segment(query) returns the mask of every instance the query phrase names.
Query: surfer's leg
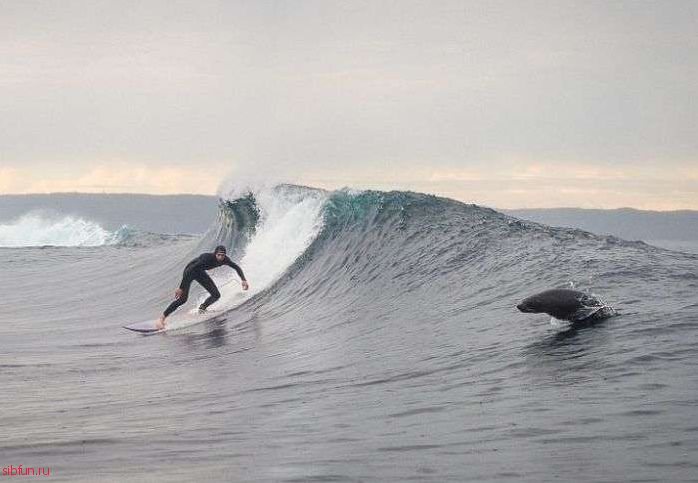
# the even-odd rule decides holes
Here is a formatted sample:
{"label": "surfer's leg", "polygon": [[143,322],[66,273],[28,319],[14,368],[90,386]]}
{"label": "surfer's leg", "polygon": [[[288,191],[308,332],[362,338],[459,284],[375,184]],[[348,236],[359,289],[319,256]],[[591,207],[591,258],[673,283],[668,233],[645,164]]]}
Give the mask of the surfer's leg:
{"label": "surfer's leg", "polygon": [[204,273],[196,279],[210,294],[208,298],[199,306],[200,310],[206,310],[207,307],[212,304],[220,298],[220,294],[215,284],[208,274]]}
{"label": "surfer's leg", "polygon": [[163,313],[163,318],[168,316],[187,301],[190,287],[191,281],[188,283],[184,283],[184,282],[180,285],[180,289],[182,289],[182,294],[179,298],[174,300],[165,310]]}

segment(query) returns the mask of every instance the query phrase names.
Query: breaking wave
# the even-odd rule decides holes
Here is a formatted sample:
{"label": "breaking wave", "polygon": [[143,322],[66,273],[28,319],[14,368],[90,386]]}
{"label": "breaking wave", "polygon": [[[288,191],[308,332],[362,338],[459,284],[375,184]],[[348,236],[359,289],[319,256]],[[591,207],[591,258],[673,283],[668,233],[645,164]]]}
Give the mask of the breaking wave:
{"label": "breaking wave", "polygon": [[76,247],[89,246],[115,245],[131,237],[133,233],[128,227],[124,226],[115,231],[106,230],[99,223],[72,216],[65,216],[58,218],[50,218],[34,213],[28,213],[12,221],[0,225],[0,247],[72,246]]}

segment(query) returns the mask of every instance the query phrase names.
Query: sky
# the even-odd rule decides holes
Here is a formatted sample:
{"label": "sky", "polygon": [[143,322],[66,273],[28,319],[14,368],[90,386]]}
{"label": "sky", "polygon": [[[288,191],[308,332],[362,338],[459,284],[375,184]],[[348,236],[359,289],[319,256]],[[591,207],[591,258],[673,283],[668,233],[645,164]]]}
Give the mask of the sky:
{"label": "sky", "polygon": [[332,189],[343,187],[412,190],[500,208],[579,206],[591,208],[698,209],[698,1],[531,1],[291,0],[205,1],[0,0],[0,194],[68,191],[215,194],[223,179],[254,176]]}

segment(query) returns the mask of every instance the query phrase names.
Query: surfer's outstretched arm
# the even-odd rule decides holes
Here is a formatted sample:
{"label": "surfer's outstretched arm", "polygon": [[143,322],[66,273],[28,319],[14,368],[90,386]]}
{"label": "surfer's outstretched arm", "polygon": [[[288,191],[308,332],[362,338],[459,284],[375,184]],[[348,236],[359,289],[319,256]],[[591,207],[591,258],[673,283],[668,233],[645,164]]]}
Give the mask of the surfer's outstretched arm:
{"label": "surfer's outstretched arm", "polygon": [[232,268],[236,271],[242,282],[242,286],[243,290],[247,290],[249,287],[248,281],[246,279],[241,267],[234,262],[228,257],[226,256],[225,262],[224,263]]}
{"label": "surfer's outstretched arm", "polygon": [[188,291],[189,287],[196,277],[197,273],[199,273],[198,266],[189,266],[184,270],[181,283],[180,282],[179,288],[183,291]]}

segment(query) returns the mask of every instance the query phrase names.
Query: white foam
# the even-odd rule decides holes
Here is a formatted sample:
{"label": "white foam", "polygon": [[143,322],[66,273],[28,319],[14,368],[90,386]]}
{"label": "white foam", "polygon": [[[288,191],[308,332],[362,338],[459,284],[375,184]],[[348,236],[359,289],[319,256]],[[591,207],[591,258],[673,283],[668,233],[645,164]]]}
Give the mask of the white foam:
{"label": "white foam", "polygon": [[117,243],[119,238],[117,234],[104,229],[98,223],[71,216],[66,216],[58,218],[48,218],[36,213],[28,213],[13,221],[0,225],[0,247],[64,246],[97,246]]}
{"label": "white foam", "polygon": [[[277,280],[306,249],[319,233],[323,225],[322,210],[328,195],[324,192],[308,190],[300,190],[291,188],[262,186],[255,188],[254,194],[260,214],[260,219],[255,234],[251,240],[241,260],[237,261],[244,271],[251,288],[246,292],[242,292],[238,282],[228,283],[230,275],[221,276],[216,274],[222,298],[217,302],[218,308],[228,308],[238,305],[247,298],[263,290]],[[240,193],[240,188],[232,188],[231,192]]]}

